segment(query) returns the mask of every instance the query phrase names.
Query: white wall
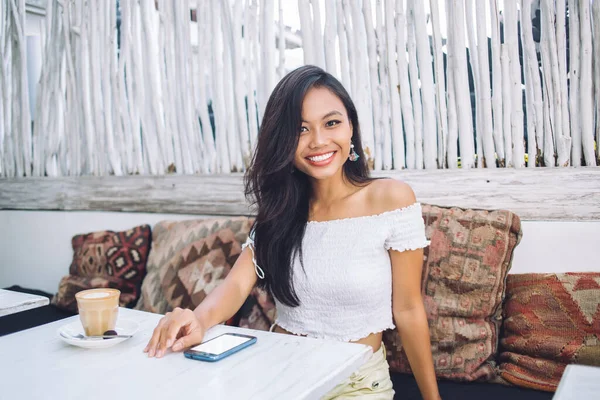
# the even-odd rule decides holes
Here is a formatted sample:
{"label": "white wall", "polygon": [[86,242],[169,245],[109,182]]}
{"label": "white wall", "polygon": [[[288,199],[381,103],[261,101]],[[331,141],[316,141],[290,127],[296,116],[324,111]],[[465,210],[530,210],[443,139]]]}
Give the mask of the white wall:
{"label": "white wall", "polygon": [[56,293],[60,279],[68,273],[73,254],[70,240],[74,235],[102,230],[120,231],[144,224],[154,226],[157,222],[168,219],[175,220],[201,218],[201,216],[186,215],[141,213],[38,211],[2,211],[0,213],[0,288],[16,285]]}
{"label": "white wall", "polygon": [[[101,230],[123,230],[146,223],[152,225],[165,219],[176,220],[202,218],[202,216],[186,215],[106,212],[91,212],[9,211],[1,210],[0,215],[0,288],[16,284],[26,287],[38,289],[54,293],[62,276],[67,275],[72,256],[71,239],[73,235]],[[511,273],[538,272],[600,271],[600,221],[588,222],[567,222],[523,221],[523,238],[516,250]]]}

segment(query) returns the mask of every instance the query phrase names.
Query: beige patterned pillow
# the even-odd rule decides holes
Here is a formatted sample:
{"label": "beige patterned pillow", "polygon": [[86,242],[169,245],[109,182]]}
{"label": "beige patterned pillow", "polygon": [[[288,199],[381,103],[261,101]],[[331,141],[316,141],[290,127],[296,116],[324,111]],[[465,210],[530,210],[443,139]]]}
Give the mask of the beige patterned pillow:
{"label": "beige patterned pillow", "polygon": [[163,314],[176,307],[195,308],[226,276],[241,252],[241,245],[247,237],[253,221],[246,217],[235,217],[233,218],[218,218],[202,220],[172,221],[162,221],[154,226],[152,248],[148,258],[147,275],[143,282],[141,296],[135,308],[141,310]]}
{"label": "beige patterned pillow", "polygon": [[[522,236],[520,220],[516,214],[505,210],[492,211],[441,207],[423,204],[423,213],[427,237],[432,242],[424,251],[425,260],[423,274],[424,301],[430,328],[432,350],[436,376],[457,381],[492,380],[496,375],[496,360],[498,345],[498,333],[502,320],[502,302],[504,295],[506,277],[511,265],[513,253]],[[397,330],[384,332],[384,341],[388,350],[388,358],[391,372],[412,373]]]}

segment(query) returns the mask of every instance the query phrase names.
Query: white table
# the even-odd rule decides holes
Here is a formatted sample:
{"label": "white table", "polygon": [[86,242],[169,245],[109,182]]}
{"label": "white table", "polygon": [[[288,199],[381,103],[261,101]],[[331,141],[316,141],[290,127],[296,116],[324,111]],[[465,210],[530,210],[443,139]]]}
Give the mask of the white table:
{"label": "white table", "polygon": [[57,337],[57,330],[61,325],[77,320],[77,316],[5,336],[0,338],[0,398],[13,399],[127,399],[138,398],[146,400],[183,398],[190,399],[318,399],[358,369],[372,354],[371,347],[363,345],[314,339],[219,325],[210,330],[206,335],[207,339],[225,332],[240,332],[257,336],[257,343],[216,363],[210,363],[186,359],[182,353],[168,353],[162,358],[149,358],[143,351],[161,315],[120,308],[120,317],[134,320],[140,324],[140,330],[130,339],[109,348],[91,350],[68,345]]}
{"label": "white table", "polygon": [[39,307],[44,306],[49,304],[49,300],[47,297],[23,293],[0,289],[0,316],[3,316]]}
{"label": "white table", "polygon": [[592,399],[596,399],[600,397],[600,367],[587,366],[570,364],[566,367],[555,394],[552,400],[569,400]]}

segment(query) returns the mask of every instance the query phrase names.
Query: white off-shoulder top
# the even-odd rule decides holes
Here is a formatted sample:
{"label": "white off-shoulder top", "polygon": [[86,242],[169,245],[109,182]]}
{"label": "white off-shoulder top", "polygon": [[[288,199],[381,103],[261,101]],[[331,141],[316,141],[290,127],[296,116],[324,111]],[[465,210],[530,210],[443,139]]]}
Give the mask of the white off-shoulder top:
{"label": "white off-shoulder top", "polygon": [[[297,255],[293,261],[293,284],[300,303],[299,307],[289,307],[275,299],[277,314],[276,324],[291,333],[318,338],[326,338],[343,341],[355,341],[366,337],[371,334],[394,328],[392,313],[392,274],[389,250],[404,251],[426,247],[430,243],[426,238],[420,203],[415,203],[409,206],[375,215],[318,222],[308,221],[302,244],[304,270]],[[255,269],[260,279],[265,278],[262,269],[257,265],[253,254]],[[249,237],[243,247],[254,246],[253,238]]]}

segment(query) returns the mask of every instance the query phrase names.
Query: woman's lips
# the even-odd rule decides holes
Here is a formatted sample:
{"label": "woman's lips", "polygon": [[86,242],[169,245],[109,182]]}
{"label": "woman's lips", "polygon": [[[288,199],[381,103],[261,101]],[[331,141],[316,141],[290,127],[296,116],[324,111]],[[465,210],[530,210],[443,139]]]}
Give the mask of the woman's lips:
{"label": "woman's lips", "polygon": [[333,161],[336,151],[331,151],[333,152],[324,153],[316,156],[306,157],[306,159],[310,165],[321,167],[329,164]]}

